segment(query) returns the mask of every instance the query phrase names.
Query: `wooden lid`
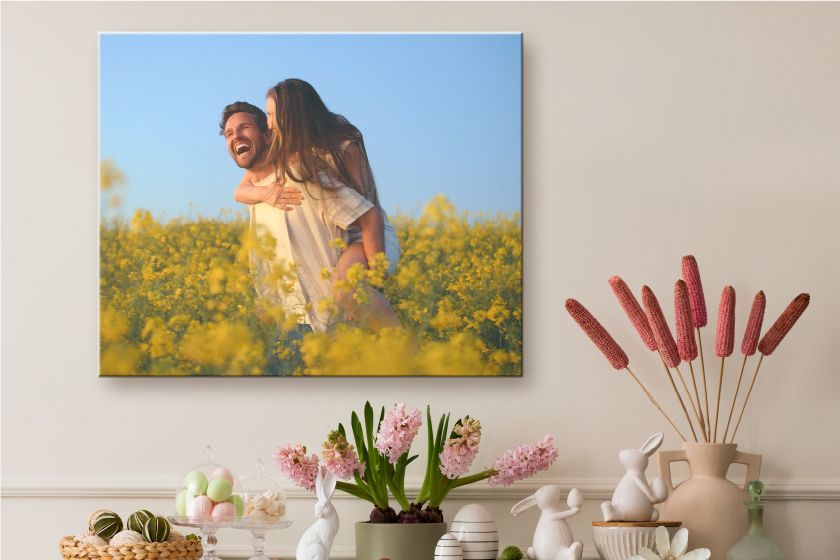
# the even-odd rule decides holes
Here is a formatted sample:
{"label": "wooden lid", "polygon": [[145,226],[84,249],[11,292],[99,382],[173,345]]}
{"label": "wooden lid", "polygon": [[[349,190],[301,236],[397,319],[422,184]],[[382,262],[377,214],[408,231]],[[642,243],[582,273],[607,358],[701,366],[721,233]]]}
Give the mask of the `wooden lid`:
{"label": "wooden lid", "polygon": [[606,522],[599,522],[593,521],[591,526],[604,527],[656,527],[660,526],[669,527],[680,527],[682,522],[672,521],[641,522],[624,521]]}

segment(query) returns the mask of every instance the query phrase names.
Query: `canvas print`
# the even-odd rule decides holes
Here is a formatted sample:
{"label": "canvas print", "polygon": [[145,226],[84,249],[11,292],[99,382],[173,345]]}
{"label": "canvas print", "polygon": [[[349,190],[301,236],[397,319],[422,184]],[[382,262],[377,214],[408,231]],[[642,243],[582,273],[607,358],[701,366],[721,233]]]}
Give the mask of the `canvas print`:
{"label": "canvas print", "polygon": [[520,376],[522,372],[522,34],[152,34],[104,33],[99,36],[100,192],[100,376]]}

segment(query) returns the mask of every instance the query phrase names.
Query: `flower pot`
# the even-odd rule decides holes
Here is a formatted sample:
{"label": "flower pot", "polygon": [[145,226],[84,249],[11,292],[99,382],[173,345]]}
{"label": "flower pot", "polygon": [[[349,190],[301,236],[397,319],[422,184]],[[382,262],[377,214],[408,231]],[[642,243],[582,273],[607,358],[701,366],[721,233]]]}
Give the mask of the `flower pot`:
{"label": "flower pot", "polygon": [[[683,443],[683,450],[659,452],[661,475],[669,490],[669,497],[664,504],[662,518],[680,522],[689,532],[688,549],[707,548],[711,551],[710,560],[724,560],[730,548],[743,537],[747,530],[747,518],[743,512],[743,504],[747,499],[745,488],[747,481],[759,479],[761,460],[761,455],[738,452],[736,444]],[[679,461],[688,461],[691,473],[690,478],[674,487],[672,482],[670,464]],[[747,465],[746,479],[743,485],[736,485],[726,479],[726,473],[732,463]]]}
{"label": "flower pot", "polygon": [[641,554],[641,547],[645,547],[656,552],[655,539],[655,534],[657,526],[665,526],[671,540],[680,527],[680,522],[592,522],[595,548],[602,560],[627,560],[634,556]]}
{"label": "flower pot", "polygon": [[356,560],[380,560],[384,559],[395,560],[429,560],[434,557],[436,543],[447,532],[446,523],[412,523],[408,524],[392,523],[380,523],[358,522],[355,527],[356,551]]}

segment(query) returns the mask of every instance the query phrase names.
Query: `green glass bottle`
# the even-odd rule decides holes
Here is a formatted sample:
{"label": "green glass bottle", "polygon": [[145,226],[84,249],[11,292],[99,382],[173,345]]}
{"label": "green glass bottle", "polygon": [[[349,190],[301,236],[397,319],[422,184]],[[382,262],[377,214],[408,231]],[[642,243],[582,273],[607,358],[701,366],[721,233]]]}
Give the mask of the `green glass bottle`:
{"label": "green glass bottle", "polygon": [[749,521],[749,528],[745,536],[731,548],[727,555],[725,560],[784,560],[784,554],[781,548],[769,539],[764,532],[763,523],[763,516],[764,504],[760,502],[760,498],[764,493],[764,485],[761,481],[753,480],[747,485],[747,491],[751,499],[745,503],[748,509]]}

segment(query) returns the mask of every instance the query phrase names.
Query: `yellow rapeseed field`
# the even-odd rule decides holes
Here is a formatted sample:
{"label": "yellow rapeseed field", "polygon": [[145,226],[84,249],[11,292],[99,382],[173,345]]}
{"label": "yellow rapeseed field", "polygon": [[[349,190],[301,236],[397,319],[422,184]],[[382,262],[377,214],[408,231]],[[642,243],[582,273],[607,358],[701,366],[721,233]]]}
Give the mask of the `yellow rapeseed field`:
{"label": "yellow rapeseed field", "polygon": [[[342,320],[324,333],[298,332],[297,318],[257,300],[249,267],[249,252],[269,246],[248,238],[245,219],[209,219],[157,221],[147,211],[137,211],[130,221],[113,219],[102,222],[100,236],[100,374],[110,375],[520,375],[522,347],[522,251],[520,215],[485,217],[459,213],[444,196],[437,196],[416,219],[401,214],[392,218],[403,251],[396,274],[385,279],[386,261],[373,262],[370,270],[352,269],[342,289],[352,293],[354,299],[363,304],[368,289],[381,288],[398,314],[402,328],[371,332]],[[292,266],[273,280],[283,284],[293,272]]]}

